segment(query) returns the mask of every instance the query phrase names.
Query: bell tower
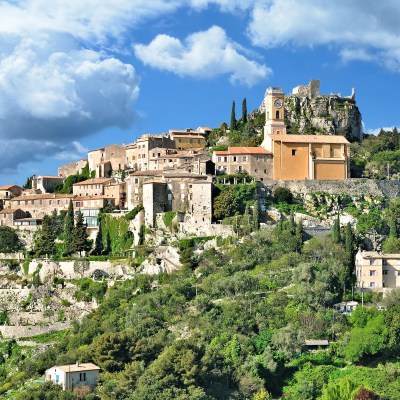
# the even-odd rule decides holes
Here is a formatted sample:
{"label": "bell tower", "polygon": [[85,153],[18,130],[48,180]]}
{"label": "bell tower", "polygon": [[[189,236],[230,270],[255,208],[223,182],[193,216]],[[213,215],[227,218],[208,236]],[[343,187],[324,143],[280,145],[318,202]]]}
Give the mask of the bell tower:
{"label": "bell tower", "polygon": [[264,140],[266,135],[277,134],[286,134],[286,126],[284,120],[285,115],[284,108],[284,93],[282,88],[275,87],[271,87],[267,89],[264,97],[265,117],[264,136]]}

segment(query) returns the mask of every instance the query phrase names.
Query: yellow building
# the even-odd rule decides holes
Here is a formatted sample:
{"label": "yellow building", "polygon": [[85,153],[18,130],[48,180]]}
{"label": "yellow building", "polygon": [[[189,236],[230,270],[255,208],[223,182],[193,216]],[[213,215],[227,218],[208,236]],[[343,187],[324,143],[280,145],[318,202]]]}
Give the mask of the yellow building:
{"label": "yellow building", "polygon": [[266,116],[266,121],[264,129],[264,139],[262,147],[273,153],[273,180],[303,180],[307,179],[330,180],[336,180],[347,179],[350,175],[350,144],[345,137],[332,135],[295,135],[287,134],[284,119],[284,91],[280,88],[269,88],[266,93],[264,101]]}

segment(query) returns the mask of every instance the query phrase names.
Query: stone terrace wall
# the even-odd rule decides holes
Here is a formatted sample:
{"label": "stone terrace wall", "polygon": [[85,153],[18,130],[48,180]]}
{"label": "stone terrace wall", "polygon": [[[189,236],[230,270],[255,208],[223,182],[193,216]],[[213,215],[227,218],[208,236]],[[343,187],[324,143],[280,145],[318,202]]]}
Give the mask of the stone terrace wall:
{"label": "stone terrace wall", "polygon": [[19,338],[36,336],[37,335],[70,328],[71,326],[71,322],[57,322],[47,326],[40,325],[32,326],[8,326],[6,325],[0,326],[0,332],[3,338]]}
{"label": "stone terrace wall", "polygon": [[377,180],[358,178],[342,180],[313,180],[291,181],[270,181],[262,183],[265,188],[272,190],[278,187],[284,187],[295,193],[306,194],[320,192],[331,194],[346,194],[352,196],[358,196],[362,195],[371,196],[380,196],[392,199],[400,197],[400,182],[392,180]]}

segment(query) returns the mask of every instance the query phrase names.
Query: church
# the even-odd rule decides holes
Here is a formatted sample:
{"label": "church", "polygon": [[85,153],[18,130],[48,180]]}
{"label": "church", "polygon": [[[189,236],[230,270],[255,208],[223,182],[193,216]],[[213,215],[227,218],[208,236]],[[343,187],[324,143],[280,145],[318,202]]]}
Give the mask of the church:
{"label": "church", "polygon": [[275,180],[343,180],[350,177],[350,144],[344,136],[326,135],[309,135],[287,134],[285,122],[284,95],[282,88],[271,87],[267,89],[264,100],[266,117],[264,129],[264,140],[260,146],[272,154],[270,174],[269,178]]}

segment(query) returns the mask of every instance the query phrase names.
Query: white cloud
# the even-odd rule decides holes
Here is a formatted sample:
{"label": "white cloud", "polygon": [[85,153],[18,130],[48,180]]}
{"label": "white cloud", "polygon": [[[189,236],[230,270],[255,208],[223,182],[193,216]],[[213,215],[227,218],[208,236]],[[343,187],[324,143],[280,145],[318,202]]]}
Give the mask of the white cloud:
{"label": "white cloud", "polygon": [[190,34],[183,43],[179,39],[166,35],[157,35],[148,45],[140,44],[134,45],[136,56],[145,64],[163,70],[175,73],[181,76],[189,76],[201,78],[211,78],[219,75],[228,74],[232,83],[238,82],[251,86],[261,80],[265,80],[272,72],[269,68],[245,57],[241,52],[240,46],[228,38],[224,30],[217,26],[213,26],[209,30]]}
{"label": "white cloud", "polygon": [[[370,129],[367,130],[367,134],[378,135],[382,129],[385,131],[392,131],[395,127],[396,126],[392,126],[390,127],[385,127]],[[398,131],[400,131],[400,127],[396,127]]]}
{"label": "white cloud", "polygon": [[73,141],[70,146],[68,146],[62,150],[62,151],[55,155],[55,158],[61,160],[78,160],[83,158],[87,158],[87,154],[89,150],[89,149],[85,147],[80,143],[77,141]]}
{"label": "white cloud", "polygon": [[388,0],[384,2],[378,2],[370,0],[332,0],[270,0],[256,5],[253,10],[248,32],[253,44],[269,48],[289,44],[297,46],[337,45],[344,60],[348,61],[357,59],[365,61],[376,61],[396,70],[400,70],[400,32],[398,22],[400,18],[400,3],[396,0]]}

